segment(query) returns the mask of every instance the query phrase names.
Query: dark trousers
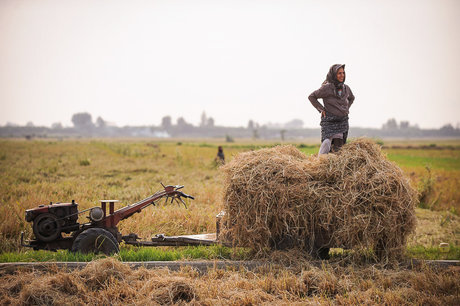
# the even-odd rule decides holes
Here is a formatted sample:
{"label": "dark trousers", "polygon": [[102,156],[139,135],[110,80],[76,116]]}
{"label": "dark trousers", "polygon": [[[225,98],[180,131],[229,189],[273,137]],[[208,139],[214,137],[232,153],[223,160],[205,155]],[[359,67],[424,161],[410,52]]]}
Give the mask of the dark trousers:
{"label": "dark trousers", "polygon": [[333,138],[331,144],[331,152],[336,152],[340,150],[340,149],[346,142],[348,134],[348,130],[347,132],[343,133],[343,139],[337,138]]}

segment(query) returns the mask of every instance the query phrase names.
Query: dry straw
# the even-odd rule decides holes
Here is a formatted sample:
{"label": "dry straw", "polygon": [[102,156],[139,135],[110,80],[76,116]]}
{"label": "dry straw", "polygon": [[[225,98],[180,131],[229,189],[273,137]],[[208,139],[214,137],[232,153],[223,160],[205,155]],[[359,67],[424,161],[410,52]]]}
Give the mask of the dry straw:
{"label": "dry straw", "polygon": [[[63,271],[58,269],[54,271],[22,270],[10,275],[0,275],[0,304],[5,305],[190,305],[257,305],[261,304],[278,305],[332,304],[347,305],[366,304],[404,305],[408,304],[425,305],[459,305],[459,295],[460,281],[458,269],[441,269],[433,270],[425,266],[410,271],[404,270],[379,269],[377,265],[360,267],[352,266],[343,267],[334,263],[319,267],[310,266],[294,271],[290,268],[267,265],[255,271],[210,269],[202,275],[189,267],[184,267],[179,271],[171,271],[167,269],[132,269],[111,257],[91,262],[84,270]],[[293,253],[294,250],[278,253]]]}
{"label": "dry straw", "polygon": [[108,258],[91,262],[83,269],[67,273],[59,270],[40,273],[36,271],[26,272],[18,272],[14,275],[0,275],[0,304],[27,305],[123,305],[129,304],[148,305],[166,305],[186,303],[196,300],[196,289],[191,281],[182,276],[175,276],[169,275],[169,271],[160,269],[149,271],[143,268],[135,270],[113,258]]}
{"label": "dry straw", "polygon": [[223,238],[234,245],[250,247],[261,254],[271,250],[296,247],[315,255],[330,247],[338,247],[358,249],[373,249],[379,257],[386,260],[399,258],[403,253],[408,235],[414,230],[416,221],[414,209],[416,204],[417,194],[399,167],[387,159],[378,146],[372,141],[364,138],[345,145],[339,153],[320,156],[306,156],[293,146],[282,146],[239,154],[229,163],[222,168],[225,174],[224,201]]}

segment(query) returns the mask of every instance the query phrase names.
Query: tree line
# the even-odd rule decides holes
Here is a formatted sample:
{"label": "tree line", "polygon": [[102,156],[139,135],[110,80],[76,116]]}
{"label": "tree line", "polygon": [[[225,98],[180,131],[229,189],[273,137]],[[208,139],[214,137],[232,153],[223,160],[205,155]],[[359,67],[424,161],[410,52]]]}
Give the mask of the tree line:
{"label": "tree line", "polygon": [[[284,140],[289,139],[319,137],[319,128],[303,128],[304,122],[298,118],[285,123],[272,123],[260,124],[250,119],[245,127],[227,127],[217,125],[214,119],[203,112],[198,125],[190,124],[181,116],[174,123],[172,117],[168,115],[163,117],[159,125],[129,126],[119,127],[105,120],[100,116],[93,120],[92,114],[85,112],[72,114],[71,120],[73,127],[65,127],[60,123],[54,123],[50,127],[36,126],[30,121],[24,126],[9,124],[0,127],[0,137],[24,137],[28,138],[39,137],[158,137],[223,138],[230,142],[235,138],[272,139]],[[455,127],[451,124],[447,124],[438,129],[422,129],[416,124],[412,124],[408,121],[397,122],[393,117],[383,124],[381,128],[366,128],[350,127],[350,137],[366,136],[371,137],[401,137],[411,138],[434,137],[460,137],[460,125]]]}

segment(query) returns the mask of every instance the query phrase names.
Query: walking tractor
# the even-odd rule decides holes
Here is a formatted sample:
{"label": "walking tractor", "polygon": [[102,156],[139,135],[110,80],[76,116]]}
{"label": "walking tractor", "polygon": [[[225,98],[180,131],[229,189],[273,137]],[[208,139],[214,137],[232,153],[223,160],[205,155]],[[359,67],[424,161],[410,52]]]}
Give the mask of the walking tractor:
{"label": "walking tractor", "polygon": [[[48,250],[67,249],[74,252],[89,253],[97,253],[101,252],[109,255],[119,251],[119,243],[123,241],[127,244],[139,246],[169,246],[192,245],[209,245],[216,244],[216,234],[211,234],[180,236],[171,236],[157,235],[149,241],[138,241],[139,237],[132,233],[123,237],[117,227],[119,222],[132,216],[150,205],[155,205],[157,201],[163,198],[167,201],[182,203],[186,208],[184,198],[195,199],[179,190],[185,186],[162,185],[163,189],[140,201],[117,210],[113,209],[117,200],[101,200],[101,206],[79,211],[78,205],[73,199],[71,203],[51,203],[47,205],[41,205],[32,209],[26,210],[25,216],[26,222],[31,222],[35,239],[24,242],[24,233],[21,233],[21,245],[37,250],[41,249]],[[87,213],[88,223],[78,223],[79,215]]]}

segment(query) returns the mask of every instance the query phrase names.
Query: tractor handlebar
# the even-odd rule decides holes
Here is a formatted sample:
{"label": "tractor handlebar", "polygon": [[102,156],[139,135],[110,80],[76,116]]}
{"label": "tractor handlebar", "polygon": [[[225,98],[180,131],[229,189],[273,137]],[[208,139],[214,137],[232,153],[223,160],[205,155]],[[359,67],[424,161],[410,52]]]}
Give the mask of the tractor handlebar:
{"label": "tractor handlebar", "polygon": [[181,197],[188,198],[194,200],[195,198],[193,196],[185,194],[186,193],[180,192],[179,191],[179,196]]}
{"label": "tractor handlebar", "polygon": [[133,204],[124,207],[116,211],[110,216],[114,220],[110,221],[110,226],[115,226],[120,221],[127,218],[133,214],[142,210],[151,204],[155,205],[155,201],[165,197],[165,203],[170,199],[172,204],[175,200],[176,201],[183,204],[187,208],[186,203],[181,198],[188,198],[193,200],[194,197],[177,190],[185,187],[182,185],[175,186],[173,185],[168,185],[166,186],[161,183],[164,188],[164,190],[157,192],[151,196]]}

